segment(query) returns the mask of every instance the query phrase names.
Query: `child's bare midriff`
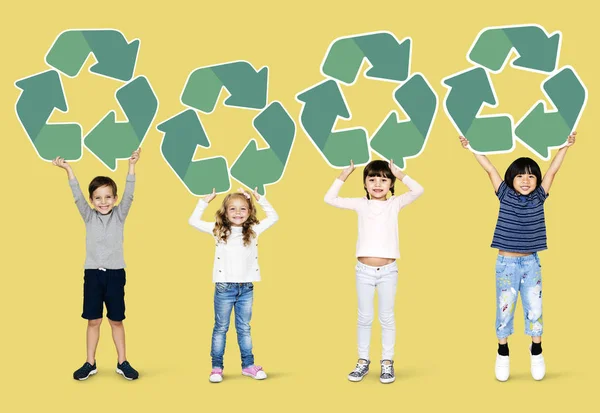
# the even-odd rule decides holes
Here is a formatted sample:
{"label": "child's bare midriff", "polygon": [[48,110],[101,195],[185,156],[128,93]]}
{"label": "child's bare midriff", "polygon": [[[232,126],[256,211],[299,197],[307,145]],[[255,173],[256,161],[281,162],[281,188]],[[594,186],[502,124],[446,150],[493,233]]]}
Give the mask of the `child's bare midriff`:
{"label": "child's bare midriff", "polygon": [[358,257],[358,261],[366,265],[377,267],[387,265],[392,263],[396,260],[391,258],[369,257]]}
{"label": "child's bare midriff", "polygon": [[532,252],[525,253],[515,252],[511,252],[499,250],[499,255],[510,257],[520,257],[527,256],[533,254]]}

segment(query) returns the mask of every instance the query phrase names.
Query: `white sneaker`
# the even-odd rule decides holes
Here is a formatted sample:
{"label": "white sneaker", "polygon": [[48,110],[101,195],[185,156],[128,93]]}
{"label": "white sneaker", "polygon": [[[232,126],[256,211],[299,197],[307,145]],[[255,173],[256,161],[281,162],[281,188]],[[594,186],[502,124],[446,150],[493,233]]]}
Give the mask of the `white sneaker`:
{"label": "white sneaker", "polygon": [[497,380],[503,382],[507,381],[509,377],[510,371],[510,365],[509,356],[502,356],[497,354],[495,365],[495,375]]}
{"label": "white sneaker", "polygon": [[531,374],[534,380],[541,380],[544,378],[546,370],[543,354],[535,355],[531,355],[531,349],[530,347],[531,367]]}

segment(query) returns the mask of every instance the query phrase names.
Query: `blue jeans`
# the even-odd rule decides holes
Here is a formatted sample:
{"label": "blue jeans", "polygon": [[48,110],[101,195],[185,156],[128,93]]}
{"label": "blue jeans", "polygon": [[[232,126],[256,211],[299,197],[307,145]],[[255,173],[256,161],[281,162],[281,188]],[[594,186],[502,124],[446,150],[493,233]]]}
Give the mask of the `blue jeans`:
{"label": "blue jeans", "polygon": [[522,257],[509,257],[498,255],[496,263],[496,301],[497,305],[496,318],[496,334],[498,339],[506,338],[512,334],[514,330],[513,325],[515,308],[520,291],[525,322],[525,334],[531,336],[541,336],[543,331],[542,308],[542,285],[541,266],[537,253]]}
{"label": "blue jeans", "polygon": [[243,369],[254,364],[254,357],[252,351],[252,344],[250,332],[250,322],[252,314],[253,292],[253,283],[216,283],[215,287],[214,302],[215,322],[212,336],[211,355],[213,368],[223,368],[223,358],[226,342],[226,334],[229,327],[232,310],[235,308],[235,324],[241,356],[241,364]]}

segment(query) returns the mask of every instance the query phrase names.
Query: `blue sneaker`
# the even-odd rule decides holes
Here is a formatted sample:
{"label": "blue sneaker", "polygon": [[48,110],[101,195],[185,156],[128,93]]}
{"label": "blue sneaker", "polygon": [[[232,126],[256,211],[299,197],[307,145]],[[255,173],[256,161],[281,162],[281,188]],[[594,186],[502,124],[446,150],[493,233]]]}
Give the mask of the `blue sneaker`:
{"label": "blue sneaker", "polygon": [[73,373],[73,378],[76,380],[82,381],[87,379],[92,375],[93,375],[97,373],[96,363],[93,365],[85,361],[84,365]]}
{"label": "blue sneaker", "polygon": [[139,373],[130,365],[128,361],[125,361],[121,364],[117,364],[117,368],[116,371],[117,373],[122,375],[125,379],[130,380],[134,380],[138,378],[139,377]]}

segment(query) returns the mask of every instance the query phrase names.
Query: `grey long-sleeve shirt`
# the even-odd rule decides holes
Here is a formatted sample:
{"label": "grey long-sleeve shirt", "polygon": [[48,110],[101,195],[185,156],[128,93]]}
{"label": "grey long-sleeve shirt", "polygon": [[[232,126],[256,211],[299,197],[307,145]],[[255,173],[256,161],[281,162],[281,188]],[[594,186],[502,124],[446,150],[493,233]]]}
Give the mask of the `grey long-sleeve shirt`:
{"label": "grey long-sleeve shirt", "polygon": [[124,232],[124,223],[132,204],[135,181],[135,175],[127,175],[125,188],[119,204],[115,206],[109,214],[103,215],[90,206],[82,192],[76,178],[68,181],[70,186],[78,209],[85,223],[86,229],[86,257],[84,269],[96,269],[100,268],[111,269],[120,269],[125,268],[123,249]]}

